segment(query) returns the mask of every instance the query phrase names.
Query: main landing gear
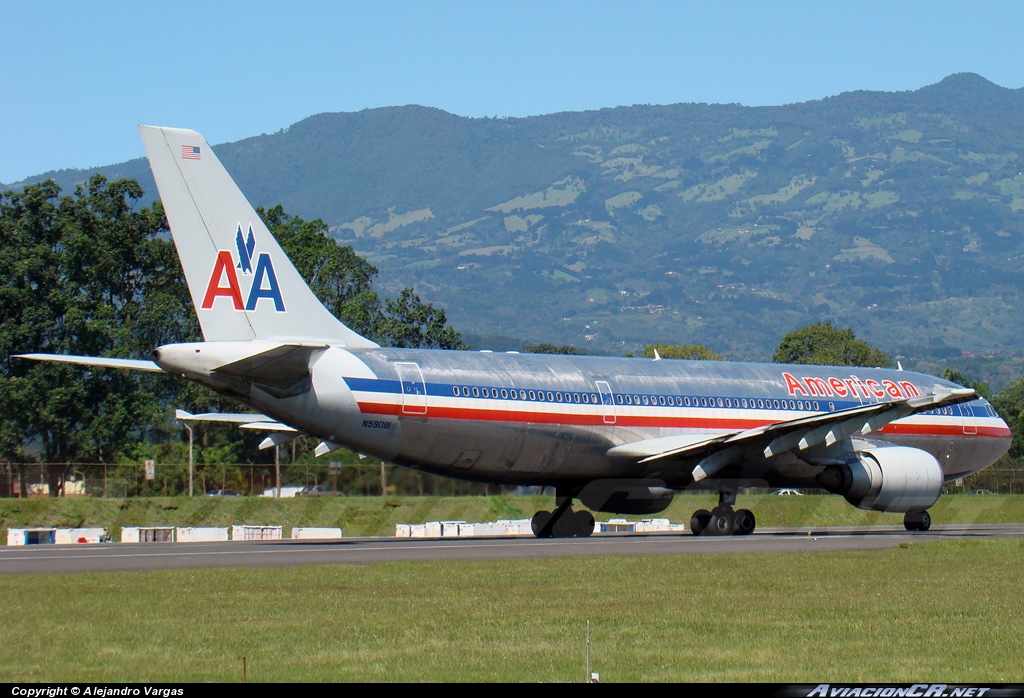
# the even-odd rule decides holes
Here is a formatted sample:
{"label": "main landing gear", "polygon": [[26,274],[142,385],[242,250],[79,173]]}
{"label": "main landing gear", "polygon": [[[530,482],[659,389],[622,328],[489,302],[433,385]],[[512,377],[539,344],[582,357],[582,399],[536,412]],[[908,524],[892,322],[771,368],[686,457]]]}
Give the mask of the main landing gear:
{"label": "main landing gear", "polygon": [[702,509],[695,512],[690,521],[690,528],[694,536],[705,535],[723,536],[732,535],[749,535],[756,529],[756,521],[752,512],[746,509],[734,510],[736,492],[721,492],[719,499],[719,504],[710,511]]}
{"label": "main landing gear", "polygon": [[930,514],[926,511],[919,512],[909,512],[904,515],[904,525],[907,531],[926,531],[930,529],[931,523],[931,519]]}
{"label": "main landing gear", "polygon": [[549,538],[588,537],[593,533],[595,526],[595,520],[590,511],[582,510],[577,512],[572,509],[573,496],[560,488],[556,488],[556,508],[553,512],[544,510],[536,512],[531,521],[531,527],[535,536],[539,538]]}

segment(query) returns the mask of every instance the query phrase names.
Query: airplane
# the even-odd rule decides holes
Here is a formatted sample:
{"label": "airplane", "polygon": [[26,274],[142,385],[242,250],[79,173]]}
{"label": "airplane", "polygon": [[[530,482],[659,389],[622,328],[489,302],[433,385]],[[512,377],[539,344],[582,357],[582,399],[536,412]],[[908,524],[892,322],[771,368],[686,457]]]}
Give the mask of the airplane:
{"label": "airplane", "polygon": [[534,513],[531,528],[537,537],[590,536],[596,524],[592,511],[641,515],[664,511],[678,491],[698,487],[718,493],[718,505],[694,512],[689,527],[695,535],[750,535],[757,525],[753,512],[735,507],[739,490],[751,486],[800,489],[822,488],[865,510],[903,513],[906,530],[927,531],[944,483],[987,467],[1009,449],[1011,432],[989,403],[970,389],[929,375],[897,369],[653,359],[385,348],[347,328],[319,302],[201,135],[188,129],[139,127],[205,341],[159,346],[148,360],[30,354],[23,357],[93,366],[165,372],[208,387],[260,413],[223,417],[271,431],[260,447],[271,447],[302,435],[318,438],[317,456],[343,447],[394,464],[454,478],[498,484],[554,487],[555,508]]}

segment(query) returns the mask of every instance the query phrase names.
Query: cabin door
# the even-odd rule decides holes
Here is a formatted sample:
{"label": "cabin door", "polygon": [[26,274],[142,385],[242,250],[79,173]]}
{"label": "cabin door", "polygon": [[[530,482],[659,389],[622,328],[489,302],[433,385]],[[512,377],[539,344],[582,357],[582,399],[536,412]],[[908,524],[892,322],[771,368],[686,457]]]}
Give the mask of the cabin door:
{"label": "cabin door", "polygon": [[613,395],[608,381],[596,381],[596,386],[599,392],[601,402],[603,410],[603,420],[604,424],[615,424],[616,419]]}
{"label": "cabin door", "polygon": [[402,413],[410,415],[425,415],[427,411],[427,393],[422,373],[418,364],[410,362],[396,362],[394,366],[399,376],[402,406]]}

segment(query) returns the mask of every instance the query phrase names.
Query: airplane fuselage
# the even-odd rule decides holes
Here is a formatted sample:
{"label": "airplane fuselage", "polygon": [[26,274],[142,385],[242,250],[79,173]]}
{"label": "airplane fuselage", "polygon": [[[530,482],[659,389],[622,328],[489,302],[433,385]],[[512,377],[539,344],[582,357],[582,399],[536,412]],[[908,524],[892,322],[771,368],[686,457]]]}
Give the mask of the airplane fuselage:
{"label": "airplane fuselage", "polygon": [[[611,478],[660,480],[672,489],[692,485],[692,460],[659,460],[646,464],[608,452],[616,446],[679,435],[713,436],[855,407],[923,395],[953,383],[923,374],[897,370],[769,364],[400,349],[348,349],[332,347],[316,351],[310,359],[310,389],[285,397],[275,397],[254,384],[236,381],[226,390],[205,376],[183,375],[237,397],[258,410],[328,442],[396,464],[450,477],[507,484],[555,485]],[[985,400],[979,399],[902,418],[865,437],[927,451],[940,463],[946,481],[986,467],[1008,449],[1010,432]],[[789,451],[770,457],[747,454],[744,466],[725,473],[733,478],[762,481],[773,487],[814,487],[827,453],[811,449],[814,465]]]}

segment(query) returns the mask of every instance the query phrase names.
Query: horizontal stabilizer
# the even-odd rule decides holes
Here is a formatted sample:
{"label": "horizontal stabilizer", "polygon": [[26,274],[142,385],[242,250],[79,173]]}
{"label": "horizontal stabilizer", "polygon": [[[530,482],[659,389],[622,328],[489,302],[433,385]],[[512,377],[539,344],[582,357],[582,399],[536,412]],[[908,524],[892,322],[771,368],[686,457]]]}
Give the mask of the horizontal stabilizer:
{"label": "horizontal stabilizer", "polygon": [[106,368],[112,368],[153,372],[165,372],[155,362],[147,360],[123,359],[100,357],[93,357],[66,355],[56,355],[36,353],[17,355],[13,358],[20,358],[39,361],[47,361]]}

